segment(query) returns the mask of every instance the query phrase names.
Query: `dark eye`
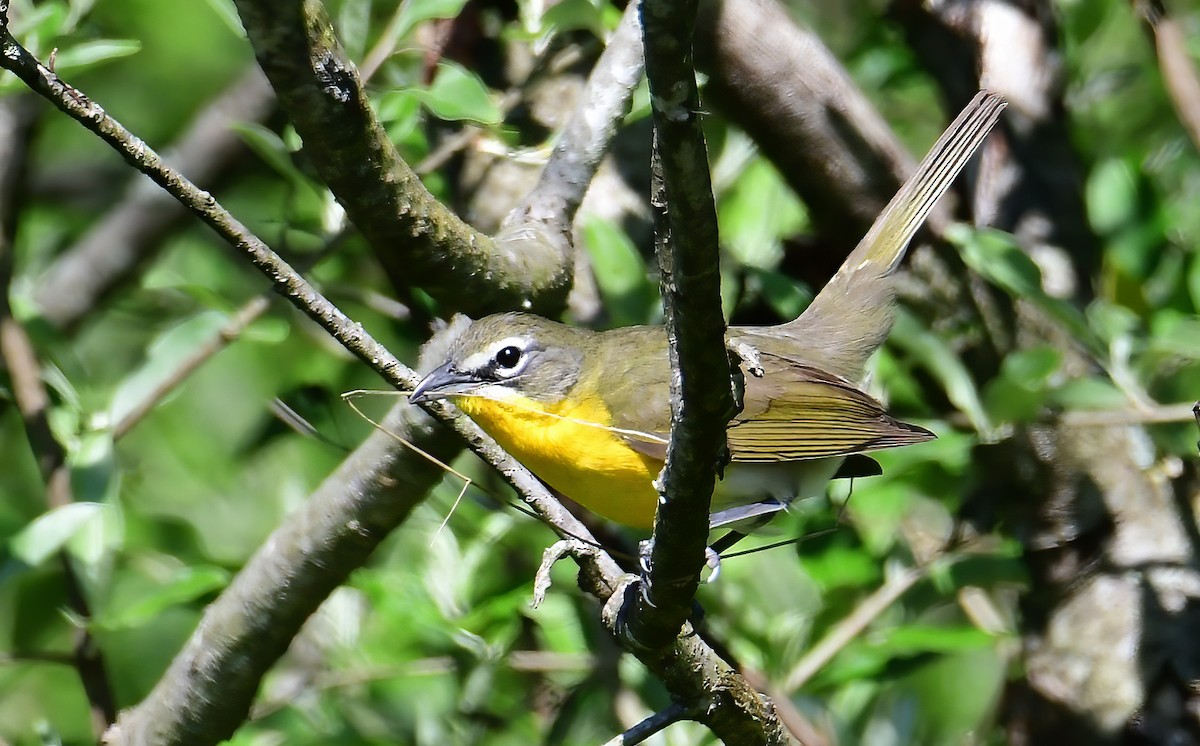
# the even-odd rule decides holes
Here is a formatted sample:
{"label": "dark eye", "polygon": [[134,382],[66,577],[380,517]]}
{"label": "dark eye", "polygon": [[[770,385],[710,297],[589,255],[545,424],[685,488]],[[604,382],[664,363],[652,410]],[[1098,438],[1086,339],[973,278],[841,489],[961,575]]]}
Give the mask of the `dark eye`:
{"label": "dark eye", "polygon": [[497,352],[495,358],[497,364],[502,368],[511,369],[515,367],[520,361],[522,352],[517,346],[507,346]]}

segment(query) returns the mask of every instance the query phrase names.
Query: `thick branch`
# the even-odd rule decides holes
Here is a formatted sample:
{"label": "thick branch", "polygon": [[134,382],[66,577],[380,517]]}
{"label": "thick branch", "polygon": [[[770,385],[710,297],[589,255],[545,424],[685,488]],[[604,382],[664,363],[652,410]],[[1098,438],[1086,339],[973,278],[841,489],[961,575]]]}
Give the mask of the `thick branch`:
{"label": "thick branch", "polygon": [[499,243],[475,231],[429,194],[411,168],[400,158],[371,108],[356,72],[337,41],[319,0],[237,0],[238,9],[259,61],[305,145],[306,152],[357,228],[367,237],[396,288],[403,292],[416,283],[449,308],[475,314],[517,308],[555,312],[563,305],[570,283],[570,256],[535,224],[525,223],[522,230],[506,232]]}
{"label": "thick branch", "polygon": [[724,348],[724,320],[721,309],[717,229],[705,142],[698,118],[700,105],[691,58],[690,42],[696,3],[674,3],[642,0],[647,69],[655,130],[655,154],[651,161],[655,182],[652,204],[656,212],[656,236],[671,363],[672,434],[667,461],[658,484],[660,494],[649,564],[639,602],[629,619],[631,637],[646,648],[661,648],[677,635],[689,613],[704,562],[710,500],[725,441],[725,426],[733,414],[729,367]]}
{"label": "thick branch", "polygon": [[[705,141],[699,120],[700,105],[692,62],[691,40],[696,8],[695,2],[672,3],[661,0],[642,0],[647,72],[656,134],[654,206],[657,212],[657,239],[665,314],[672,368],[672,433],[667,460],[659,482],[660,497],[648,565],[628,621],[627,633],[636,646],[651,654],[674,640],[685,645],[690,637],[678,637],[690,612],[703,565],[714,476],[725,455],[725,425],[735,412],[721,306],[717,228]],[[674,691],[696,706],[726,698],[731,707],[707,709],[701,719],[726,743],[783,743],[787,738],[769,705],[740,677],[714,667],[689,680],[689,691]]]}
{"label": "thick branch", "polygon": [[[104,741],[109,744],[212,744],[229,738],[246,717],[262,676],[285,651],[302,624],[353,570],[363,565],[375,547],[443,476],[441,468],[397,444],[390,434],[377,432],[358,448],[260,548],[216,602],[210,605],[196,631],[143,703],[123,713]],[[421,447],[442,459],[451,459],[458,442],[414,408],[400,404],[383,420],[386,429],[421,443]]]}
{"label": "thick branch", "polygon": [[916,165],[889,127],[817,35],[797,25],[776,0],[701,0],[696,32],[697,64],[709,77],[705,96],[727,117],[747,132],[805,202],[821,235],[850,250]]}

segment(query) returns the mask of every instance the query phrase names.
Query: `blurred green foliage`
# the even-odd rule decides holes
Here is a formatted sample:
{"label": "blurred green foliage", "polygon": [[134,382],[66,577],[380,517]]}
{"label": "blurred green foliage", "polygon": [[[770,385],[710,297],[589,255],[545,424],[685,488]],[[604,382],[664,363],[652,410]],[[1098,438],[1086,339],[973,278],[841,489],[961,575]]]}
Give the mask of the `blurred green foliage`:
{"label": "blurred green foliage", "polygon": [[[794,705],[843,743],[996,743],[995,709],[1011,665],[1018,626],[1011,601],[1024,582],[1019,550],[1009,536],[985,536],[979,547],[934,557],[978,474],[970,448],[1053,412],[1189,401],[1200,388],[1200,213],[1200,160],[1169,106],[1150,46],[1127,2],[1060,3],[1073,136],[1087,165],[1088,219],[1105,244],[1097,301],[1083,311],[1041,292],[1036,266],[1003,235],[963,230],[955,235],[967,264],[1002,290],[1033,301],[1086,345],[1097,365],[1088,377],[1067,377],[1059,351],[1039,346],[1008,358],[992,381],[976,381],[956,355],[959,339],[905,314],[876,366],[875,384],[902,417],[918,419],[941,436],[936,442],[880,455],[886,473],[799,506],[756,544],[807,535],[799,545],[726,560],[720,581],[701,589],[706,626],[740,661],[779,682],[889,578],[921,561],[929,563],[910,589],[818,670],[793,697]],[[378,380],[282,303],[181,385],[126,437],[114,444],[111,427],[267,283],[196,223],[172,233],[149,269],[73,336],[53,331],[37,319],[30,291],[54,258],[93,225],[136,178],[104,147],[66,118],[45,110],[32,153],[30,191],[19,215],[14,303],[34,333],[53,398],[52,425],[69,452],[76,504],[51,513],[4,376],[0,381],[0,614],[0,737],[16,744],[91,742],[86,699],[73,668],[52,659],[69,654],[78,620],[68,612],[57,555],[64,550],[81,572],[94,615],[87,623],[105,655],[120,706],[134,705],[150,690],[212,599],[269,534],[370,430],[339,401],[341,391],[379,386]],[[455,465],[476,480],[440,531],[462,483],[451,475],[349,583],[330,598],[263,684],[255,712],[234,744],[596,743],[669,702],[659,685],[608,639],[565,564],[544,607],[529,609],[530,583],[551,532],[503,505],[507,492],[468,456]],[[14,33],[43,60],[57,47],[57,71],[155,147],[164,146],[253,59],[229,2],[15,2]],[[330,10],[347,50],[359,61],[387,34],[395,46],[370,88],[387,129],[413,164],[430,154],[447,122],[471,121],[505,144],[521,141],[482,62],[427,64],[424,34],[433,19],[455,17],[464,0],[425,0],[405,3],[334,2]],[[787,240],[810,229],[805,209],[744,136],[711,117],[714,175],[725,254],[726,307],[734,319],[750,311],[794,317],[813,292],[778,269]],[[297,155],[296,134],[275,120],[239,129],[254,156],[224,179],[214,194],[257,233],[300,263],[314,258],[331,237],[335,204]],[[797,7],[828,39],[905,140],[919,151],[941,130],[934,87],[873,2]],[[612,220],[585,215],[583,232],[609,325],[655,322],[660,314],[649,251]],[[426,328],[417,320],[392,317],[371,294],[390,292],[366,248],[353,236],[310,272],[326,293],[402,358],[413,360]],[[508,17],[485,5],[480,26],[495,47],[544,46],[555,34],[596,34],[615,25],[620,11],[606,3],[570,0],[546,9],[529,1]],[[1161,454],[1191,455],[1195,432],[1182,424],[1151,429]],[[270,414],[276,396],[314,425],[325,441],[294,433]],[[712,742],[701,726],[679,723],[655,740],[665,745]],[[458,205],[453,176],[434,174],[426,182],[447,203]],[[21,86],[5,74],[0,93],[18,96]]]}

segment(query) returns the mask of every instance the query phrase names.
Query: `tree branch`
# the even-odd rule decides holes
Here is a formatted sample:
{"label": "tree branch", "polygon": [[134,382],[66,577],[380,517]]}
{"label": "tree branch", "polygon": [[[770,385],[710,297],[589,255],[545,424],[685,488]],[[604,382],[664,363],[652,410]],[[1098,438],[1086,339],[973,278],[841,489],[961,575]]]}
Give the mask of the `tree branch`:
{"label": "tree branch", "polygon": [[[666,464],[658,483],[660,498],[650,550],[640,589],[628,611],[627,640],[646,657],[672,642],[687,644],[691,636],[678,637],[688,618],[704,562],[710,503],[717,469],[727,457],[725,428],[735,411],[721,302],[717,227],[705,141],[699,121],[700,104],[692,62],[691,41],[696,9],[695,2],[672,3],[661,0],[642,0],[646,63],[655,127],[655,156],[652,162],[656,184],[652,201],[657,213],[657,242],[671,365],[672,432]],[[695,678],[685,701],[704,713],[699,717],[726,743],[784,743],[787,737],[769,705],[738,675],[712,669]],[[706,702],[726,700],[731,707],[707,708]]]}
{"label": "tree branch", "polygon": [[259,62],[305,144],[305,151],[358,228],[370,242],[396,288],[402,292],[416,283],[449,308],[475,313],[516,308],[548,312],[561,308],[570,285],[570,258],[565,247],[535,221],[512,227],[496,241],[475,231],[429,194],[411,168],[401,159],[372,111],[355,69],[344,54],[319,0],[237,0],[236,4]]}
{"label": "tree branch", "polygon": [[1194,148],[1200,151],[1200,80],[1188,50],[1186,34],[1178,21],[1169,17],[1161,0],[1134,0],[1134,5],[1142,16],[1153,35],[1159,65],[1168,94],[1180,120],[1190,137]]}
{"label": "tree branch", "polygon": [[695,2],[673,3],[642,0],[646,61],[655,130],[655,153],[651,160],[655,186],[651,201],[656,213],[656,236],[666,328],[670,344],[672,418],[668,457],[657,486],[660,496],[648,563],[637,605],[631,610],[628,633],[636,644],[652,649],[661,648],[676,636],[689,614],[704,562],[710,500],[725,445],[725,428],[734,413],[721,307],[717,229],[705,140],[698,120],[700,105],[691,58],[691,41]]}
{"label": "tree branch", "polygon": [[528,220],[539,220],[553,227],[569,242],[573,221],[586,192],[620,125],[632,108],[632,94],[643,71],[641,27],[637,3],[630,3],[620,23],[593,69],[579,98],[579,104],[564,128],[536,186],[520,205],[507,216],[505,225],[518,225]]}
{"label": "tree branch", "polygon": [[641,721],[618,736],[606,742],[605,746],[635,746],[644,742],[652,736],[664,730],[671,725],[695,714],[691,708],[681,702],[675,702],[666,708]]}
{"label": "tree branch", "polygon": [[[898,141],[885,121],[817,35],[795,23],[783,6],[774,0],[701,0],[695,43],[699,68],[710,76],[705,95],[729,119],[747,132],[809,207],[809,213],[821,235],[849,251],[867,231],[877,215],[915,167],[915,162]],[[929,217],[931,226],[938,226],[938,211]]]}

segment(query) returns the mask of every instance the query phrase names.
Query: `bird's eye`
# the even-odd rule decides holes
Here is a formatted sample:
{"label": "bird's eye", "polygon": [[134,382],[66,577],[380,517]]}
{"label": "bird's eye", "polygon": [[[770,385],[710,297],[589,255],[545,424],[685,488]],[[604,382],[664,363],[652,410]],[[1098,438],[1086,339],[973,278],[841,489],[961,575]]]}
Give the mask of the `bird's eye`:
{"label": "bird's eye", "polygon": [[520,361],[522,352],[517,346],[506,346],[497,352],[495,356],[496,363],[502,368],[509,369],[515,368]]}

